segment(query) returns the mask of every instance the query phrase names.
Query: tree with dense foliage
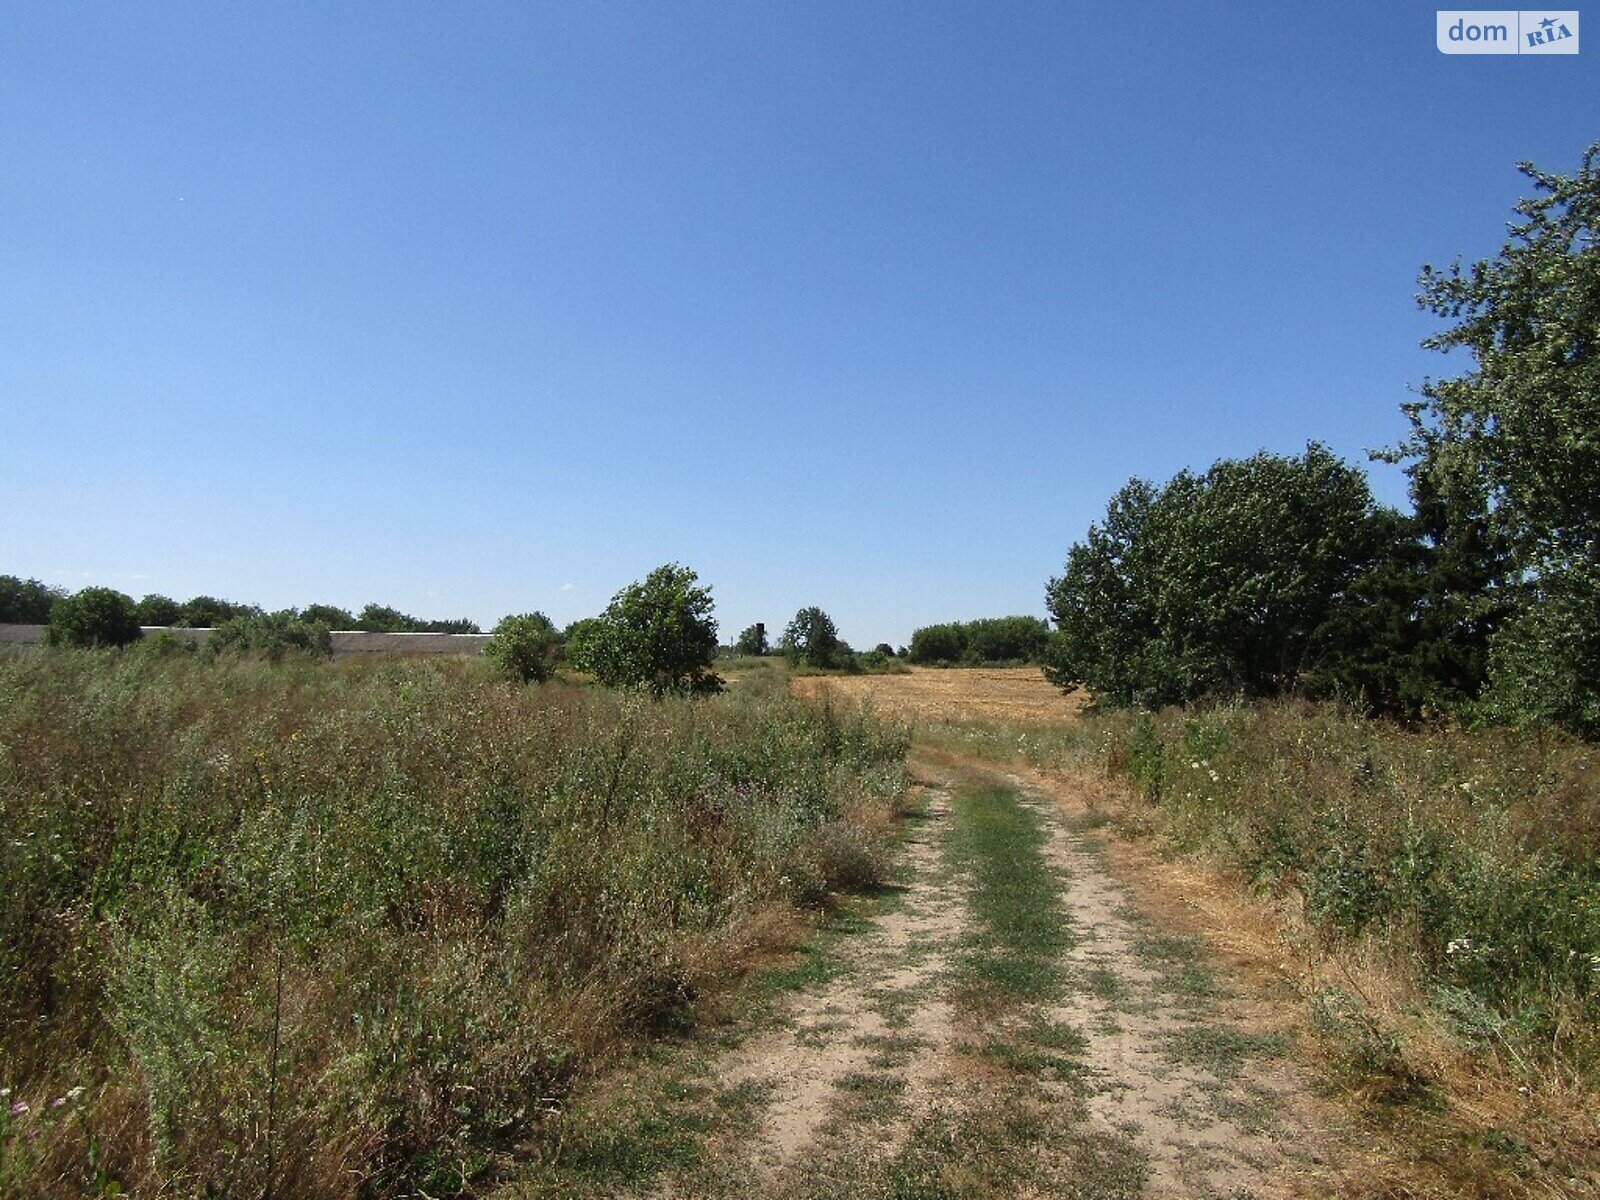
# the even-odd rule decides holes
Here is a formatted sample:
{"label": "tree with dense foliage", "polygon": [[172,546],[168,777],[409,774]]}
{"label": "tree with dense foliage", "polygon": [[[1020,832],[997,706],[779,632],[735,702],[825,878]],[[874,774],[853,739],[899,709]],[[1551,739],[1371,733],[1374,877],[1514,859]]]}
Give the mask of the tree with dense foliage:
{"label": "tree with dense foliage", "polygon": [[921,627],[913,631],[908,653],[911,662],[926,665],[942,664],[947,665],[959,662],[965,652],[966,640],[961,626],[955,622]]}
{"label": "tree with dense foliage", "polygon": [[569,660],[576,668],[592,673],[598,682],[611,687],[643,688],[655,695],[713,693],[722,690],[722,679],[711,669],[718,647],[710,588],[697,586],[697,573],[674,563],[656,568],[643,583],[636,582],[618,592],[602,615],[578,630],[568,643]]}
{"label": "tree with dense foliage", "polygon": [[67,594],[60,589],[48,586],[36,579],[23,580],[17,576],[0,576],[0,624],[44,624],[48,622],[51,608]]}
{"label": "tree with dense foliage", "polygon": [[839,638],[835,623],[820,607],[810,606],[800,610],[786,628],[780,644],[785,655],[793,663],[824,669],[840,665],[849,652]]}
{"label": "tree with dense foliage", "polygon": [[476,622],[466,619],[423,620],[402,612],[392,607],[368,603],[354,619],[353,628],[361,631],[391,633],[425,633],[476,634],[482,632]]}
{"label": "tree with dense foliage", "polygon": [[1010,616],[974,620],[965,623],[966,647],[963,658],[968,663],[1036,662],[1041,658],[1049,638],[1049,627],[1047,621],[1031,616]]}
{"label": "tree with dense foliage", "polygon": [[521,682],[544,682],[552,676],[561,648],[561,637],[548,617],[540,611],[526,614],[506,616],[497,624],[483,651],[484,656],[510,677]]}
{"label": "tree with dense foliage", "polygon": [[1037,662],[1042,658],[1050,635],[1048,623],[1036,617],[1013,616],[942,624],[924,627],[914,631],[909,651],[911,660],[920,664],[975,665],[982,663]]}
{"label": "tree with dense foliage", "polygon": [[573,621],[561,632],[567,662],[583,671],[590,670],[585,664],[589,659],[591,646],[600,635],[603,628],[603,620],[598,617],[585,617]]}
{"label": "tree with dense foliage", "polygon": [[325,624],[330,631],[337,630],[345,631],[357,628],[355,615],[338,606],[322,604],[310,604],[300,611],[300,618],[305,621]]}
{"label": "tree with dense foliage", "polygon": [[[1489,635],[1485,712],[1498,718],[1550,720],[1591,734],[1600,732],[1600,142],[1586,151],[1576,175],[1567,178],[1521,163],[1537,194],[1518,203],[1510,238],[1494,258],[1444,269],[1423,268],[1419,305],[1452,324],[1423,343],[1433,350],[1467,349],[1474,368],[1459,377],[1426,382],[1419,400],[1406,406],[1412,434],[1390,457],[1407,460],[1414,486],[1448,498],[1457,509],[1480,515],[1471,533],[1489,545],[1489,556],[1477,555],[1492,574],[1476,597],[1505,623]],[[1446,536],[1438,544],[1470,560],[1475,556]]]}
{"label": "tree with dense foliage", "polygon": [[133,600],[125,594],[110,588],[89,587],[56,602],[50,611],[46,641],[53,646],[118,646],[130,644],[142,636]]}
{"label": "tree with dense foliage", "polygon": [[355,628],[362,631],[391,633],[406,632],[422,632],[422,624],[419,620],[390,606],[369,603],[363,607],[355,622]]}
{"label": "tree with dense foliage", "polygon": [[1112,498],[1106,518],[1069,552],[1066,571],[1047,586],[1047,606],[1058,627],[1047,652],[1046,675],[1068,691],[1084,685],[1102,702],[1156,706],[1210,694],[1265,696],[1287,691],[1318,664],[1326,649],[1325,625],[1351,599],[1353,587],[1388,551],[1393,516],[1383,515],[1372,498],[1364,475],[1314,443],[1299,457],[1283,457],[1263,452],[1244,460],[1221,460],[1200,476],[1184,471],[1160,488],[1134,478]]}
{"label": "tree with dense foliage", "polygon": [[162,626],[169,627],[179,625],[182,617],[183,608],[177,601],[160,594],[148,594],[135,604],[135,616],[142,626]]}
{"label": "tree with dense foliage", "polygon": [[771,651],[764,623],[756,623],[746,628],[739,636],[734,646],[734,652],[739,655],[750,656],[764,656]]}
{"label": "tree with dense foliage", "polygon": [[252,605],[239,604],[203,595],[187,600],[181,607],[179,624],[191,628],[211,628],[232,617],[258,615],[262,610]]}

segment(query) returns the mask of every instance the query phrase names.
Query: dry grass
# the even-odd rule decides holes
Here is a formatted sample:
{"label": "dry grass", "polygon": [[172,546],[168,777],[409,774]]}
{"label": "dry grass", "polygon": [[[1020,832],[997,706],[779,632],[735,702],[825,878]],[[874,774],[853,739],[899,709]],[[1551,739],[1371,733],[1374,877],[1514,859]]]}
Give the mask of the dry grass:
{"label": "dry grass", "polygon": [[1073,720],[1086,702],[1082,693],[1065,696],[1045,679],[1038,667],[978,668],[950,668],[912,667],[909,674],[811,677],[795,679],[792,686],[795,693],[812,698],[829,693],[869,703],[878,711],[905,721],[970,721],[1025,725]]}
{"label": "dry grass", "polygon": [[1254,892],[1237,872],[1206,858],[1175,856],[1161,837],[1148,837],[1149,807],[1115,782],[1012,765],[1076,819],[1101,829],[1108,865],[1130,887],[1142,916],[1169,934],[1203,938],[1235,989],[1225,1008],[1239,1029],[1288,1035],[1321,1078],[1329,1101],[1324,1113],[1327,1127],[1344,1131],[1341,1194],[1423,1197],[1542,1196],[1571,1200],[1600,1194],[1600,1118],[1593,1109],[1594,1092],[1579,1081],[1551,1071],[1533,1071],[1509,1054],[1470,1050],[1459,1042],[1429,1005],[1428,991],[1409,957],[1378,937],[1330,941],[1308,920],[1297,897]]}
{"label": "dry grass", "polygon": [[[1176,935],[1202,938],[1230,981],[1229,1017],[1243,1029],[1281,1034],[1323,1083],[1326,1126],[1339,1131],[1345,1144],[1338,1193],[1346,1196],[1467,1197],[1554,1197],[1564,1200],[1600,1195],[1600,1109],[1595,1082],[1565,1046],[1584,1039],[1575,1028],[1542,1055],[1512,1032],[1516,1021],[1483,1023],[1503,1032],[1488,1040],[1463,1040],[1460,1024],[1440,1008],[1441,994],[1404,922],[1347,936],[1308,916],[1304,899],[1289,880],[1262,891],[1216,842],[1183,824],[1194,815],[1140,797],[1124,778],[1107,778],[1122,743],[1105,721],[1080,722],[1077,704],[1050,693],[1049,685],[1031,671],[923,671],[909,677],[821,682],[869,685],[872,703],[922,727],[919,761],[957,770],[975,757],[1002,762],[1049,793],[1083,828],[1099,830],[1113,874],[1128,884],[1145,919]],[[1569,780],[1506,806],[1512,827],[1528,840],[1582,855],[1593,850],[1593,825],[1571,814],[1589,812],[1588,786]],[[1442,735],[1436,753],[1458,767],[1477,759],[1468,775],[1481,780],[1516,774],[1509,767],[1490,774],[1491,759],[1505,766],[1496,735]],[[1466,805],[1466,792],[1439,801]],[[1359,723],[1351,721],[1348,736],[1360,739]],[[1374,726],[1374,738],[1396,736]]]}
{"label": "dry grass", "polygon": [[791,945],[834,886],[875,882],[877,838],[903,788],[904,735],[839,705],[823,712],[777,693],[655,703],[557,682],[522,690],[469,662],[195,661],[126,651],[19,655],[0,662],[0,905],[0,1196],[50,1198],[80,1195],[460,1195],[543,1137],[545,1115],[577,1080],[636,1041],[689,1022],[744,969]]}

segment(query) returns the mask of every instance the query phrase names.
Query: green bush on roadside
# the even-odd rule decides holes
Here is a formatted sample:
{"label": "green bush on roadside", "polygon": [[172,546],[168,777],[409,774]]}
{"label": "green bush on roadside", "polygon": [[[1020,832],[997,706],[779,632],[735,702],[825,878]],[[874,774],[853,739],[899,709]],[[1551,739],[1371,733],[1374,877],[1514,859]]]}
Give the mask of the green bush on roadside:
{"label": "green bush on roadside", "polygon": [[484,657],[509,677],[520,682],[544,682],[552,676],[561,648],[561,639],[552,622],[541,611],[527,614],[507,616],[496,625],[490,640],[483,648]]}
{"label": "green bush on roadside", "polygon": [[119,591],[102,587],[88,587],[55,603],[51,608],[46,635],[48,644],[57,647],[112,647],[126,645],[138,640],[141,634],[132,599]]}

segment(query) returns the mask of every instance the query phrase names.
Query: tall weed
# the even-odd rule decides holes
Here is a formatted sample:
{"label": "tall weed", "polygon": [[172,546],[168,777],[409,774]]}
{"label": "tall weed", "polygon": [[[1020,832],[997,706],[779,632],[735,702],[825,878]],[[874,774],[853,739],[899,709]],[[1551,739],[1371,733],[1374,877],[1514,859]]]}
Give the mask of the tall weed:
{"label": "tall weed", "polygon": [[586,1063],[691,1012],[717,944],[770,906],[815,903],[833,886],[872,883],[876,836],[902,792],[905,733],[853,708],[808,708],[769,688],[702,701],[647,701],[555,682],[522,689],[468,662],[267,662],[88,651],[24,655],[0,661],[0,1018],[0,1085],[9,1089],[0,1135],[0,1175],[8,1194],[50,1196],[113,1189],[177,1195],[460,1193],[529,1136]]}

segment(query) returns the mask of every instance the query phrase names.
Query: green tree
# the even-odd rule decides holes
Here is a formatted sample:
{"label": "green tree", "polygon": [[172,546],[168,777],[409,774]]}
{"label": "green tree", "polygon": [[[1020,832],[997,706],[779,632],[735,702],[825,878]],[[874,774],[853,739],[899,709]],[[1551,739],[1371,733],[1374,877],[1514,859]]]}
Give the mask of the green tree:
{"label": "green tree", "polygon": [[967,663],[1038,662],[1050,637],[1048,623],[1036,617],[1024,616],[979,619],[966,623],[965,650],[963,657]]}
{"label": "green tree", "polygon": [[734,652],[739,655],[750,656],[763,656],[771,652],[764,623],[756,623],[746,628],[739,636],[734,647]]}
{"label": "green tree", "polygon": [[590,669],[585,663],[589,661],[592,647],[605,625],[600,617],[585,617],[572,622],[561,632],[567,661],[578,669],[586,671]]}
{"label": "green tree", "polygon": [[787,626],[781,642],[784,654],[791,662],[824,669],[840,665],[848,650],[839,639],[835,623],[820,607],[812,606],[801,609]]}
{"label": "green tree", "polygon": [[959,623],[945,623],[914,629],[909,648],[909,657],[912,662],[925,665],[939,664],[948,665],[958,663],[966,654],[967,642],[965,629]]}
{"label": "green tree", "polygon": [[1525,162],[1519,166],[1536,193],[1515,205],[1519,219],[1497,256],[1465,266],[1423,267],[1418,304],[1450,324],[1423,344],[1443,352],[1465,348],[1474,364],[1463,376],[1425,382],[1419,400],[1405,407],[1412,433],[1390,457],[1408,461],[1414,484],[1453,497],[1459,509],[1481,513],[1491,577],[1474,598],[1506,619],[1489,637],[1485,711],[1500,718],[1552,720],[1593,735],[1600,725],[1585,715],[1600,709],[1600,627],[1593,598],[1600,593],[1600,142],[1587,149],[1575,176],[1546,173]]}
{"label": "green tree", "polygon": [[616,594],[602,615],[580,629],[569,645],[569,659],[578,669],[588,671],[604,686],[647,688],[653,695],[713,693],[722,690],[722,679],[711,668],[717,652],[717,629],[709,587],[696,586],[696,572],[673,563],[656,568],[644,581],[631,584]]}
{"label": "green tree", "polygon": [[543,682],[552,677],[561,647],[561,637],[550,620],[541,611],[525,614],[507,616],[498,623],[483,651],[485,657],[511,678],[523,682]]}
{"label": "green tree", "polygon": [[61,589],[50,587],[35,579],[23,580],[17,576],[0,576],[0,624],[44,624],[48,622],[53,605],[67,594]]}
{"label": "green tree", "polygon": [[927,626],[914,631],[909,653],[912,661],[920,663],[967,664],[1040,661],[1051,636],[1048,624],[1037,617],[1013,616]]}
{"label": "green tree", "polygon": [[211,628],[232,617],[257,615],[261,610],[251,605],[238,604],[203,595],[186,601],[181,607],[180,625],[191,628]]}
{"label": "green tree", "polygon": [[135,605],[135,616],[141,625],[152,626],[175,626],[180,623],[183,610],[181,605],[171,598],[158,594],[147,594]]}
{"label": "green tree", "polygon": [[355,627],[360,630],[371,632],[424,632],[423,622],[392,607],[372,603],[365,605],[356,619]]}
{"label": "green tree", "polygon": [[1241,460],[1221,460],[1200,476],[1183,471],[1161,489],[1135,478],[1111,500],[1106,519],[1070,550],[1066,571],[1047,586],[1047,606],[1058,627],[1046,654],[1046,676],[1067,690],[1086,685],[1104,703],[1158,705],[1209,695],[1267,696],[1288,690],[1319,665],[1327,649],[1326,625],[1386,550],[1387,518],[1381,517],[1362,473],[1313,443],[1302,456],[1289,458],[1263,453]]}
{"label": "green tree", "polygon": [[331,630],[352,630],[356,628],[356,618],[349,611],[337,606],[321,604],[307,605],[300,613],[300,618],[305,621],[324,624]]}
{"label": "green tree", "polygon": [[119,591],[102,587],[89,587],[57,602],[51,609],[46,637],[51,646],[122,646],[136,641],[141,634],[132,599]]}
{"label": "green tree", "polygon": [[465,618],[455,619],[433,619],[419,622],[420,631],[425,632],[456,634],[478,634],[482,632],[481,627],[473,620]]}

